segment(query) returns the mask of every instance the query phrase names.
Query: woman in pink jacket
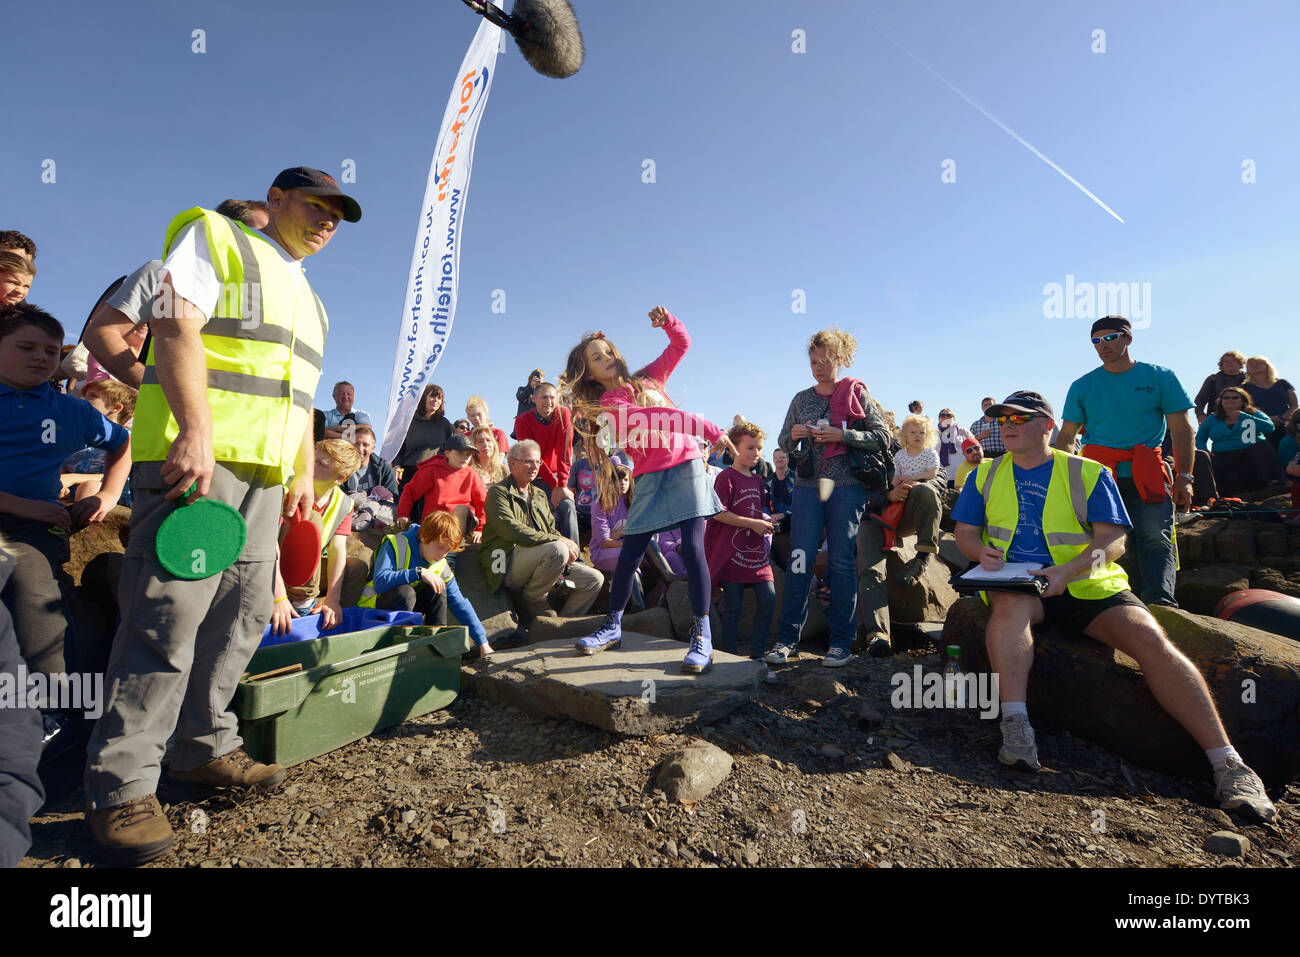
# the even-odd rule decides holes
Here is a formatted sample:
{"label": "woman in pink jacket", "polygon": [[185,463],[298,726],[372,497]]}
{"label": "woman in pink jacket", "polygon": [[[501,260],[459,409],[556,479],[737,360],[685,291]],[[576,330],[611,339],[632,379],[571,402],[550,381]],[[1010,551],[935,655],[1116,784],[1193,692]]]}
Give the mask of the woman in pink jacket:
{"label": "woman in pink jacket", "polygon": [[601,627],[575,644],[580,653],[589,655],[620,646],[622,613],[631,595],[634,574],[655,532],[679,527],[693,619],[689,650],[681,666],[685,673],[701,673],[712,665],[713,651],[708,617],[710,582],[703,541],[707,518],[723,510],[709,480],[697,439],[701,437],[736,454],[723,429],[672,404],[665,392],[666,382],[690,346],[690,337],[681,322],[660,305],[648,314],[654,327],[666,330],[670,344],[653,363],[633,375],[616,347],[600,332],[586,336],[570,353],[560,386],[575,414],[575,427],[586,438],[591,460],[602,482],[612,484],[614,478],[607,452],[613,444],[620,446],[633,462],[637,494],[629,510],[610,593],[610,611]]}

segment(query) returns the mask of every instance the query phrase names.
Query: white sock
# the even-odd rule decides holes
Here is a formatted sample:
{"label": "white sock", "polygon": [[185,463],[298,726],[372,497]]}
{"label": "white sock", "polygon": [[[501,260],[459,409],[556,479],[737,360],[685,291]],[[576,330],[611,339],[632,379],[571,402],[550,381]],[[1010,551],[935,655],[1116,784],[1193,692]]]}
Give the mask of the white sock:
{"label": "white sock", "polygon": [[1240,755],[1236,752],[1235,748],[1230,745],[1225,747],[1206,749],[1205,753],[1211,764],[1214,771],[1222,771],[1226,766],[1227,757],[1232,757],[1242,763]]}
{"label": "white sock", "polygon": [[1026,702],[1002,702],[1000,706],[1003,718],[1018,715],[1027,717],[1027,709]]}

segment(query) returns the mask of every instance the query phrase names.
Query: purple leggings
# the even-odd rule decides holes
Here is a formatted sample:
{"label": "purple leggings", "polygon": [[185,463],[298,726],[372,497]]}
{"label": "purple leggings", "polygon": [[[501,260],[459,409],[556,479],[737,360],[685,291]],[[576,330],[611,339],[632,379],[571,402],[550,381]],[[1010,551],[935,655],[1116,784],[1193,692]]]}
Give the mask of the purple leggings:
{"label": "purple leggings", "polygon": [[[681,542],[679,553],[686,567],[687,584],[692,614],[696,617],[708,616],[711,584],[704,546],[704,535],[707,519],[702,516],[680,522]],[[622,612],[632,593],[633,577],[654,534],[648,532],[625,535],[611,585],[609,607],[611,612]]]}

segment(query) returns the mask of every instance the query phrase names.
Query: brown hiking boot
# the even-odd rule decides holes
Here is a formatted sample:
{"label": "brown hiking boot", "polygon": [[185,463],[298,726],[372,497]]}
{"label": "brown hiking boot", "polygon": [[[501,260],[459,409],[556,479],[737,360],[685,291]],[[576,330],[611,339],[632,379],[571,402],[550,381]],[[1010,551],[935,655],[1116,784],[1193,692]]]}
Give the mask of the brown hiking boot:
{"label": "brown hiking boot", "polygon": [[94,847],[104,862],[117,866],[137,866],[163,855],[173,847],[175,842],[174,834],[155,795],[152,794],[105,809],[87,811],[86,821]]}
{"label": "brown hiking boot", "polygon": [[236,749],[193,770],[183,771],[168,768],[168,777],[174,780],[212,788],[238,788],[271,791],[281,783],[287,775],[287,770],[277,764],[267,765],[255,761],[242,749]]}

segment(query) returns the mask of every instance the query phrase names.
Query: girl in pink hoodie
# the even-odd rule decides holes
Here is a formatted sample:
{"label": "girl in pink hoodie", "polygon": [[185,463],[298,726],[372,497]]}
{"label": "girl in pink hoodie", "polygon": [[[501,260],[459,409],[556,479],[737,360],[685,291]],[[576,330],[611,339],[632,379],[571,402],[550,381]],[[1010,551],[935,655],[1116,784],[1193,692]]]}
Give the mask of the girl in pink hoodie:
{"label": "girl in pink hoodie", "polygon": [[648,314],[654,327],[665,329],[670,343],[656,361],[632,375],[617,348],[600,331],[586,336],[570,353],[560,387],[574,413],[575,429],[585,438],[590,462],[605,483],[614,481],[608,451],[612,445],[620,446],[633,462],[637,493],[630,508],[610,593],[610,612],[598,630],[576,642],[578,652],[589,655],[621,645],[621,617],[632,590],[633,576],[654,533],[671,527],[681,529],[680,554],[685,564],[693,619],[689,651],[681,667],[685,673],[700,673],[712,666],[713,652],[708,616],[710,581],[703,540],[707,518],[724,510],[708,479],[698,437],[736,454],[724,431],[713,423],[675,407],[665,394],[666,382],[690,346],[690,337],[680,321],[660,305]]}

